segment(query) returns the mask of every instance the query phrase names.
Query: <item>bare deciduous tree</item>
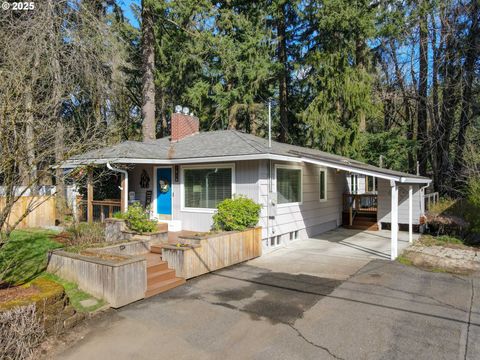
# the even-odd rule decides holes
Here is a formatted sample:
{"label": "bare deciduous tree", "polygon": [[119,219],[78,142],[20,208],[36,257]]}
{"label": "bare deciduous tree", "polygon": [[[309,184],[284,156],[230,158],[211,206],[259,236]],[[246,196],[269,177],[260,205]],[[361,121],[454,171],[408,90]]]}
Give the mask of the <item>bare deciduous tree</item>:
{"label": "bare deciduous tree", "polygon": [[110,98],[117,84],[112,78],[118,81],[119,68],[124,66],[122,43],[110,28],[107,20],[96,17],[78,1],[49,1],[29,12],[5,12],[0,19],[0,78],[0,163],[0,233],[2,237],[0,248],[10,233],[24,218],[44,201],[45,197],[30,196],[27,208],[13,223],[8,221],[11,211],[22,195],[36,195],[38,186],[55,182],[59,203],[58,210],[62,215],[64,172],[61,168],[63,160],[72,155],[105,143],[112,125],[108,114],[113,110]]}

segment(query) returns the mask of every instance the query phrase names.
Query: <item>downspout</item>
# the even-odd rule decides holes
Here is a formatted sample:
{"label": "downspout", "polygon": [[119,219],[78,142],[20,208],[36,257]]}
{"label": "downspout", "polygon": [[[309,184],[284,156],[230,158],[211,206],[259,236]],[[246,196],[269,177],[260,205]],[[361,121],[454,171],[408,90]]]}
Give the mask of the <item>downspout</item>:
{"label": "downspout", "polygon": [[126,212],[128,208],[128,171],[125,170],[112,167],[110,163],[108,161],[106,165],[106,167],[112,171],[122,173],[124,176],[124,188],[121,188],[122,192],[123,190],[124,196],[123,203],[124,207],[122,211]]}
{"label": "downspout", "polygon": [[419,200],[422,202],[420,202],[421,208],[422,216],[425,215],[425,199],[424,190],[429,187],[431,183],[428,183],[427,185],[420,188],[420,193],[423,199]]}

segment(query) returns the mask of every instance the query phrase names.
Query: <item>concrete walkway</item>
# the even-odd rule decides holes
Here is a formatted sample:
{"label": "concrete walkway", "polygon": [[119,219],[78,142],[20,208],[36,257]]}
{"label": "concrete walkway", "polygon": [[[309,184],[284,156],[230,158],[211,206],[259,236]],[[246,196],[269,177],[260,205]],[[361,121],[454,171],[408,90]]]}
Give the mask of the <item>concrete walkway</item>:
{"label": "concrete walkway", "polygon": [[[284,272],[292,274],[305,274],[342,280],[346,279],[373,259],[390,259],[390,231],[362,231],[339,228],[309,239],[294,241],[287,246],[279,248],[249,263],[252,265],[268,269],[272,271]],[[399,255],[408,245],[408,233],[399,231],[399,240],[398,245]],[[418,234],[414,234],[414,239],[418,239]]]}

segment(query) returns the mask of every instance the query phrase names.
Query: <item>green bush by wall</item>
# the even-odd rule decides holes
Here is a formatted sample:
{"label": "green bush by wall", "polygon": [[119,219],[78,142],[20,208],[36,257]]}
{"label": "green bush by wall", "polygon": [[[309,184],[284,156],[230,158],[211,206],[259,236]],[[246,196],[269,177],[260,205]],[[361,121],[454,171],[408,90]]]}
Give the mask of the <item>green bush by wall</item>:
{"label": "green bush by wall", "polygon": [[243,196],[239,196],[232,199],[225,199],[217,205],[218,211],[213,215],[214,227],[215,230],[233,231],[241,231],[257,225],[261,208],[261,205],[257,204],[252,200]]}

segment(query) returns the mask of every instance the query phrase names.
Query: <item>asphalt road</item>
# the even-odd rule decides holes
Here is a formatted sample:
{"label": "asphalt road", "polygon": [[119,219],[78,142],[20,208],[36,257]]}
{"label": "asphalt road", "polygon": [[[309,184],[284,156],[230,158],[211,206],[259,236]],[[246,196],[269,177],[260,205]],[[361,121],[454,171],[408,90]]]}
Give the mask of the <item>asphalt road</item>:
{"label": "asphalt road", "polygon": [[135,303],[91,321],[79,334],[80,340],[51,356],[57,359],[100,359],[104,360],[141,359],[411,359],[480,359],[480,278],[476,276],[458,276],[449,274],[428,272],[389,261],[373,260],[362,267],[346,280],[277,271],[247,263],[188,281],[186,285],[163,294]]}

